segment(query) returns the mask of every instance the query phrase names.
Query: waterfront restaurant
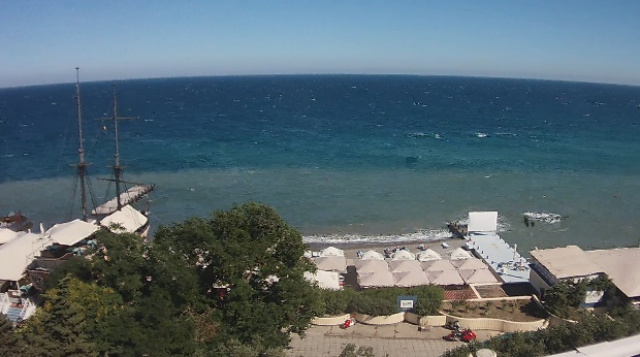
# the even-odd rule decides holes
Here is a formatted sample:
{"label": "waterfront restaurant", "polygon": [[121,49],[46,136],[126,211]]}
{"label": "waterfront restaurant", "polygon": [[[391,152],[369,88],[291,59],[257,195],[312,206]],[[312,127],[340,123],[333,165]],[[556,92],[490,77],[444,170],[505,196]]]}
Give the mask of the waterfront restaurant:
{"label": "waterfront restaurant", "polygon": [[[584,279],[592,280],[605,274],[604,269],[590,259],[588,255],[582,249],[575,245],[571,245],[564,247],[538,250],[538,249],[529,252],[532,258],[530,266],[531,266],[530,283],[539,294],[543,298],[545,291],[551,288],[557,284],[565,281],[574,282],[578,282]],[[584,301],[581,307],[592,307],[602,299],[604,292],[600,291],[588,291]]]}

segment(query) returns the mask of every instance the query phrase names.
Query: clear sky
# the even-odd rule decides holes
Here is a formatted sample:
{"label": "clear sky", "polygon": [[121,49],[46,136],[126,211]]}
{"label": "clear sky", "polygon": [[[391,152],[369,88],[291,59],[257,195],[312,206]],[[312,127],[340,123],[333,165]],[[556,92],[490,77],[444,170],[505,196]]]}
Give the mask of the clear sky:
{"label": "clear sky", "polygon": [[505,1],[471,0],[467,1],[283,0],[256,1],[120,0],[40,0],[0,0],[0,87],[67,82],[75,81],[74,67],[80,66],[84,81],[137,78],[247,74],[364,73],[491,76],[572,80],[640,85],[640,0],[610,1],[591,0]]}

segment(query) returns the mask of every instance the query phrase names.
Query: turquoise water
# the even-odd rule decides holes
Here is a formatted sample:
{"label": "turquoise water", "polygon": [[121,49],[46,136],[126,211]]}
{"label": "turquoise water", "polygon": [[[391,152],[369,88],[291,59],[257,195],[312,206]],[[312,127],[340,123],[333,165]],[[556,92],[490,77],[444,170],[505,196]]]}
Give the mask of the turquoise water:
{"label": "turquoise water", "polygon": [[[465,217],[469,210],[499,210],[503,238],[525,249],[576,243],[586,248],[637,244],[640,194],[640,87],[543,81],[445,77],[365,76],[267,76],[161,79],[118,82],[120,116],[137,116],[136,120],[120,122],[122,162],[129,167],[125,177],[130,181],[153,182],[158,186],[151,203],[153,225],[167,224],[251,200],[273,205],[289,223],[299,228],[308,242],[419,241],[442,237],[446,221]],[[18,209],[47,225],[78,215],[78,199],[72,199],[74,170],[68,164],[76,161],[77,139],[74,84],[0,90],[0,213]],[[111,83],[87,83],[82,86],[85,144],[93,178],[106,176],[113,152],[112,122],[98,120],[111,114]],[[531,228],[522,222],[525,211],[559,215],[564,218],[555,223],[538,222]],[[109,195],[104,181],[92,180],[98,200]]]}

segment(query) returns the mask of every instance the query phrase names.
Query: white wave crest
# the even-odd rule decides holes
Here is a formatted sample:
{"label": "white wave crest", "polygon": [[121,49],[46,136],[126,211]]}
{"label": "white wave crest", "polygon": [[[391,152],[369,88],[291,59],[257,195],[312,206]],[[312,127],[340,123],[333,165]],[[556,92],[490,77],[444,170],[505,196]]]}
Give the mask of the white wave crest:
{"label": "white wave crest", "polygon": [[565,217],[559,214],[554,213],[540,212],[526,212],[522,215],[524,215],[525,219],[538,221],[546,223],[557,223],[562,221]]}
{"label": "white wave crest", "polygon": [[488,137],[488,134],[481,132],[477,132],[476,131],[475,136],[479,138],[484,138]]}
{"label": "white wave crest", "polygon": [[404,234],[374,235],[346,234],[313,235],[303,236],[303,241],[308,244],[312,243],[333,244],[381,244],[400,243],[423,242],[430,242],[444,240],[451,237],[451,233],[446,230],[419,230],[414,233]]}

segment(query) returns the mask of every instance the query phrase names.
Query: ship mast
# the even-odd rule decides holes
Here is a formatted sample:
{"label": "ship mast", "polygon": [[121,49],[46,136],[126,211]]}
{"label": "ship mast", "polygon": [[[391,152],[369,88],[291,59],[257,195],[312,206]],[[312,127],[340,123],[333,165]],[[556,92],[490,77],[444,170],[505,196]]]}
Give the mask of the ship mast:
{"label": "ship mast", "polygon": [[127,120],[135,118],[122,117],[118,117],[117,112],[117,98],[116,85],[114,82],[113,87],[113,117],[111,118],[114,122],[115,140],[115,147],[114,164],[113,168],[114,172],[114,177],[116,193],[117,210],[121,210],[122,204],[120,197],[121,193],[122,172],[125,166],[120,166],[119,155],[118,120]]}
{"label": "ship mast", "polygon": [[80,94],[79,67],[76,67],[76,98],[77,110],[78,124],[79,146],[78,152],[79,158],[79,162],[76,164],[78,176],[80,180],[82,213],[82,219],[87,222],[88,216],[87,207],[86,186],[85,182],[86,178],[86,167],[92,164],[85,162],[83,145],[82,122],[81,97]]}

